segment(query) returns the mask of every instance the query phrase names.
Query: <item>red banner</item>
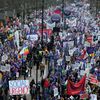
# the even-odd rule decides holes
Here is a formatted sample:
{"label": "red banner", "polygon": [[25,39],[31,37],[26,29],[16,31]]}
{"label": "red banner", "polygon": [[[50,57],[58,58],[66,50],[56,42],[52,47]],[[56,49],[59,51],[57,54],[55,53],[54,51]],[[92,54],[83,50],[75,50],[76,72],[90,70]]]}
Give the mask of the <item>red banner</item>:
{"label": "red banner", "polygon": [[67,89],[67,94],[70,95],[77,95],[81,93],[82,91],[83,93],[85,89],[85,85],[86,75],[84,75],[82,79],[77,83],[73,83],[72,81],[68,80]]}
{"label": "red banner", "polygon": [[[50,35],[51,37],[52,31],[52,29],[43,29],[43,33],[47,33],[49,37]],[[38,30],[38,32],[42,34],[42,30]]]}

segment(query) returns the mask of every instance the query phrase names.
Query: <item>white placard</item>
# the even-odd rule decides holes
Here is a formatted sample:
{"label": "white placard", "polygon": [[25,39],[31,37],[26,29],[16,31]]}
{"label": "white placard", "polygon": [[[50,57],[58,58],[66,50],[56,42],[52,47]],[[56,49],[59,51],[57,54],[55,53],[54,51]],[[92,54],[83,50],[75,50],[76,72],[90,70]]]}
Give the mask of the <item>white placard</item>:
{"label": "white placard", "polygon": [[58,88],[54,88],[54,97],[58,96]]}
{"label": "white placard", "polygon": [[8,58],[8,57],[5,53],[2,57],[2,62],[5,62]]}
{"label": "white placard", "polygon": [[3,72],[7,72],[6,71],[10,72],[10,66],[11,65],[7,64],[4,66],[0,66],[0,70]]}
{"label": "white placard", "polygon": [[85,73],[85,71],[84,70],[80,70],[80,74],[82,77]]}
{"label": "white placard", "polygon": [[38,39],[38,35],[36,34],[34,35],[27,35],[27,39],[31,40],[32,41],[37,41]]}
{"label": "white placard", "polygon": [[90,94],[90,100],[97,100],[97,95],[95,94]]}
{"label": "white placard", "polygon": [[58,59],[60,60],[57,60],[58,65],[61,65],[62,63],[62,59]]}
{"label": "white placard", "polygon": [[12,80],[14,81],[9,81],[9,91],[10,95],[16,95],[29,94],[29,80]]}
{"label": "white placard", "polygon": [[70,49],[74,47],[74,41],[70,41],[68,42],[67,42]]}
{"label": "white placard", "polygon": [[70,56],[66,56],[66,61],[70,61],[71,59],[71,57]]}

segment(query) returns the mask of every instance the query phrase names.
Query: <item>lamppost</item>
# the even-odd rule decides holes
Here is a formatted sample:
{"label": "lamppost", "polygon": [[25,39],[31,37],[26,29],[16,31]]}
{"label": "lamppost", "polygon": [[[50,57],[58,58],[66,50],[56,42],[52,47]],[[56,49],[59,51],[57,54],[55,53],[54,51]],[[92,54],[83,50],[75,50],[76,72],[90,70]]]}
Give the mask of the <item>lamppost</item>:
{"label": "lamppost", "polygon": [[99,4],[100,1],[98,0],[96,0],[96,16],[97,16],[99,9],[99,8],[100,2]]}
{"label": "lamppost", "polygon": [[35,4],[36,10],[36,20],[37,18],[37,2],[38,4],[37,0],[35,0]]}
{"label": "lamppost", "polygon": [[42,35],[41,39],[42,45],[42,50],[43,48],[43,34],[44,22],[44,0],[42,0]]}
{"label": "lamppost", "polygon": [[62,0],[62,23],[64,21],[64,17],[63,13],[64,7],[64,0]]}

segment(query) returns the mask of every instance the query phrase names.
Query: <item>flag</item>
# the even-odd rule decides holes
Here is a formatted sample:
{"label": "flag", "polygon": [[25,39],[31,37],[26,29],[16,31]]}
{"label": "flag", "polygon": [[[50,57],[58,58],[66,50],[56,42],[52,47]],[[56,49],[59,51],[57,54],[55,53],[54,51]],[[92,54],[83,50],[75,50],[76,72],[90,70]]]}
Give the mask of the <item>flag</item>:
{"label": "flag", "polygon": [[67,94],[70,95],[76,95],[80,94],[80,93],[85,91],[85,86],[86,74],[85,74],[81,80],[77,83],[73,83],[72,81],[68,80],[67,89]]}
{"label": "flag", "polygon": [[21,55],[25,55],[29,54],[29,50],[28,47],[24,47],[20,52],[19,54]]}
{"label": "flag", "polygon": [[84,59],[86,54],[86,50],[84,48],[81,52],[81,54],[80,58],[83,59]]}

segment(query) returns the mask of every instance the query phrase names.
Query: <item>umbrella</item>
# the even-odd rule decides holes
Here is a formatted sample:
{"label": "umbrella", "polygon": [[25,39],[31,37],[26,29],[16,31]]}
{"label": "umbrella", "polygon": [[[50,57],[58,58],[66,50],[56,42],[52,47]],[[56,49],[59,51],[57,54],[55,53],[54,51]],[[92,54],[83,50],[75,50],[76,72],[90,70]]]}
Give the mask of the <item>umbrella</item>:
{"label": "umbrella", "polygon": [[61,10],[60,9],[56,9],[53,13],[55,14],[59,14],[60,15],[61,14]]}
{"label": "umbrella", "polygon": [[61,16],[57,14],[55,14],[51,16],[52,23],[53,22],[60,22],[61,18]]}
{"label": "umbrella", "polygon": [[71,13],[72,12],[67,9],[64,9],[64,14],[67,16],[69,16]]}

